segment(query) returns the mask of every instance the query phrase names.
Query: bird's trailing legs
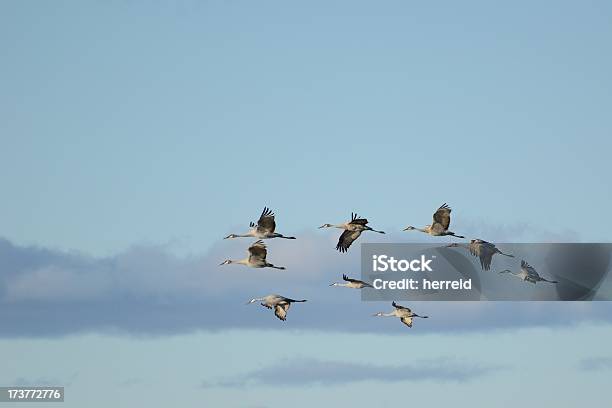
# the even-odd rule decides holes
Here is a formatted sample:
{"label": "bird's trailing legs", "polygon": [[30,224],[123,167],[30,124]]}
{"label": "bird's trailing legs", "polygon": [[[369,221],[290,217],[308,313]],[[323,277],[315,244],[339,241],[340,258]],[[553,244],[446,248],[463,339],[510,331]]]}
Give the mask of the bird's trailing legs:
{"label": "bird's trailing legs", "polygon": [[368,231],[377,232],[375,233],[385,234],[385,232],[383,231],[376,230],[369,227],[366,227],[367,232]]}
{"label": "bird's trailing legs", "polygon": [[286,268],[282,266],[276,266],[272,264],[269,264],[269,263],[264,266],[268,267],[281,270],[285,270]]}

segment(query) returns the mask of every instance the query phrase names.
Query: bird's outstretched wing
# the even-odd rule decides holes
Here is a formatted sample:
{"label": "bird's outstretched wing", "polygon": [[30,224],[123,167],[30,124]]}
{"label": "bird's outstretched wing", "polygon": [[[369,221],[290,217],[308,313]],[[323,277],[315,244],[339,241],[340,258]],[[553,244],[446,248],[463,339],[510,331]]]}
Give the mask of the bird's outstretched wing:
{"label": "bird's outstretched wing", "polygon": [[489,242],[486,241],[481,239],[471,239],[469,245],[469,247],[470,251],[473,255],[478,255],[473,253],[472,253],[473,249],[479,248],[482,245],[494,245]]}
{"label": "bird's outstretched wing", "polygon": [[521,260],[521,269],[524,269],[528,274],[532,273],[536,273],[537,274],[536,270],[529,264],[524,260]]}
{"label": "bird's outstretched wing", "polygon": [[470,253],[475,256],[478,257],[481,265],[481,268],[486,271],[490,270],[492,258],[496,251],[495,245],[485,241],[479,239],[475,239],[470,242],[469,247]]}
{"label": "bird's outstretched wing", "polygon": [[368,222],[368,220],[364,218],[359,218],[359,216],[355,213],[351,213],[351,221],[349,222],[350,224],[359,225],[365,226]]}
{"label": "bird's outstretched wing", "polygon": [[267,254],[267,250],[265,245],[262,240],[259,240],[254,243],[248,248],[249,256],[249,261],[253,262],[258,261],[265,261]]}
{"label": "bird's outstretched wing", "polygon": [[392,305],[393,307],[400,310],[405,310],[411,313],[411,310],[409,308],[402,306],[398,304],[394,301],[393,300]]}
{"label": "bird's outstretched wing", "polygon": [[400,321],[406,325],[411,328],[412,327],[413,319],[412,317],[403,317],[399,319],[402,320]]}
{"label": "bird's outstretched wing", "polygon": [[439,224],[445,229],[443,230],[448,230],[450,223],[450,218],[451,208],[445,203],[439,207],[437,211],[433,215],[433,220],[434,224]]}
{"label": "bird's outstretched wing", "polygon": [[275,316],[279,318],[280,320],[285,321],[286,319],[287,312],[290,307],[290,303],[286,302],[288,303],[282,302],[284,303],[280,303],[276,304],[274,310]]}
{"label": "bird's outstretched wing", "polygon": [[537,281],[542,280],[542,279],[538,273],[533,268],[528,270],[527,271],[527,276],[525,279],[525,280],[532,281]]}
{"label": "bird's outstretched wing", "polygon": [[275,222],[275,215],[268,207],[264,207],[264,208],[257,223],[257,231],[261,233],[274,233],[276,225]]}
{"label": "bird's outstretched wing", "polygon": [[481,248],[482,242],[482,241],[478,239],[475,239],[471,240],[468,246],[469,251],[471,255],[479,257]]}
{"label": "bird's outstretched wing", "polygon": [[525,261],[521,259],[521,268],[526,274],[524,280],[532,283],[536,283],[536,282],[541,280],[540,276],[537,272],[534,267],[533,267]]}
{"label": "bird's outstretched wing", "polygon": [[343,253],[348,251],[348,249],[355,240],[361,235],[361,231],[359,230],[356,231],[344,230],[339,239],[338,243],[336,247],[337,250]]}
{"label": "bird's outstretched wing", "polygon": [[361,283],[361,281],[359,280],[354,279],[350,278],[345,274],[343,274],[343,280],[349,282],[357,283]]}
{"label": "bird's outstretched wing", "polygon": [[481,250],[480,253],[479,258],[482,270],[489,271],[491,268],[492,259],[495,252],[493,247],[488,246],[484,246]]}

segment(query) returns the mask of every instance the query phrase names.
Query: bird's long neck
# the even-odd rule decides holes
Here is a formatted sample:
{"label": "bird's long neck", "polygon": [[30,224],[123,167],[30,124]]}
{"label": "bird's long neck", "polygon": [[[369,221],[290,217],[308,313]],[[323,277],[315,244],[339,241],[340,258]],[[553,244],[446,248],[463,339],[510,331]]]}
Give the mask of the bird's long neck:
{"label": "bird's long neck", "polygon": [[395,316],[395,312],[394,311],[392,312],[387,313],[383,313],[379,316],[384,317],[393,317]]}
{"label": "bird's long neck", "polygon": [[333,286],[341,286],[345,287],[348,286],[348,283],[344,283],[336,282],[331,285]]}
{"label": "bird's long neck", "polygon": [[248,258],[244,258],[244,259],[233,261],[230,262],[233,263],[244,265],[248,265]]}
{"label": "bird's long neck", "polygon": [[348,227],[348,223],[344,223],[346,224],[325,224],[319,228],[332,228],[347,229]]}

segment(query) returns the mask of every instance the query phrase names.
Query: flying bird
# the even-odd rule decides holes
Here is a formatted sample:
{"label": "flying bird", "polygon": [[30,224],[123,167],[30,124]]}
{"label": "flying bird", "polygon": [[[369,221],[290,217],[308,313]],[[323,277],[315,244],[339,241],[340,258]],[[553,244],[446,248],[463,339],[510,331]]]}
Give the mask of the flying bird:
{"label": "flying bird", "polygon": [[366,287],[372,288],[374,287],[370,284],[366,282],[359,280],[350,278],[345,274],[343,274],[343,280],[347,283],[342,283],[336,282],[331,284],[330,286],[341,286],[350,288],[359,289]]}
{"label": "flying bird", "polygon": [[453,232],[448,230],[450,223],[450,219],[451,209],[445,202],[433,215],[433,224],[427,225],[423,228],[417,228],[413,226],[408,226],[403,231],[414,230],[420,231],[428,234],[432,236],[448,236],[446,235],[454,236],[458,238],[466,238],[463,236],[457,235]]}
{"label": "flying bird", "polygon": [[342,229],[344,230],[339,239],[336,249],[341,252],[347,252],[352,243],[357,240],[363,231],[371,231],[383,234],[385,232],[375,230],[368,226],[368,220],[364,218],[359,218],[357,214],[351,212],[351,221],[340,224],[324,224],[318,228],[330,228],[330,227]]}
{"label": "flying bird", "polygon": [[269,309],[273,309],[275,316],[281,320],[285,322],[287,313],[290,307],[291,303],[298,302],[305,302],[308,300],[298,300],[287,298],[283,296],[275,294],[271,294],[263,297],[251,299],[247,304],[251,304],[260,301],[261,305]]}
{"label": "flying bird", "polygon": [[276,225],[275,220],[275,214],[267,207],[264,208],[256,225],[254,222],[249,223],[250,229],[246,234],[230,234],[223,239],[243,237],[253,237],[259,239],[281,238],[290,239],[296,239],[295,237],[283,235],[275,232]]}
{"label": "flying bird", "polygon": [[248,248],[249,257],[239,260],[234,260],[228,259],[219,265],[235,264],[239,264],[244,265],[255,268],[263,268],[268,267],[283,270],[287,268],[280,266],[276,266],[270,263],[268,263],[266,259],[267,253],[266,245],[260,240],[258,240]]}
{"label": "flying bird", "polygon": [[391,305],[395,308],[392,312],[388,313],[379,312],[373,315],[379,317],[396,317],[400,318],[401,322],[408,326],[408,327],[412,327],[413,319],[414,317],[423,318],[428,318],[428,316],[421,316],[412,312],[409,308],[400,305],[393,301]]}
{"label": "flying bird", "polygon": [[552,283],[558,283],[558,281],[552,281],[541,277],[533,267],[526,262],[527,261],[521,260],[521,268],[520,272],[515,272],[508,270],[501,271],[498,273],[511,273],[512,275],[517,277],[524,281],[526,281],[535,284],[540,281]]}
{"label": "flying bird", "polygon": [[472,239],[469,244],[452,243],[446,246],[449,247],[464,247],[468,249],[471,255],[479,258],[482,269],[486,271],[490,270],[493,255],[498,254],[503,255],[509,257],[514,257],[514,255],[504,253],[497,248],[494,244],[480,239]]}

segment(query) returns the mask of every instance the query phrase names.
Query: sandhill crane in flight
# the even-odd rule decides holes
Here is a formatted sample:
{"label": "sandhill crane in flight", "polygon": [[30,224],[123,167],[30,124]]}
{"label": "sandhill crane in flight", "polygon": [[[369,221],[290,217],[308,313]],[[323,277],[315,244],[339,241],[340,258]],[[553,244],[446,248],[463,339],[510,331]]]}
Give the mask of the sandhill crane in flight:
{"label": "sandhill crane in flight", "polygon": [[446,235],[454,236],[458,238],[466,238],[463,236],[457,235],[453,232],[448,230],[450,223],[450,219],[451,209],[445,202],[433,215],[433,225],[427,225],[423,228],[418,228],[411,226],[406,227],[403,231],[413,230],[417,230],[428,234],[432,236],[448,236]]}
{"label": "sandhill crane in flight", "polygon": [[514,257],[514,255],[504,253],[497,248],[494,244],[480,239],[472,239],[469,244],[452,243],[446,246],[449,247],[464,247],[468,249],[471,255],[479,258],[482,269],[486,271],[490,270],[493,255],[498,254],[503,255],[509,257]]}
{"label": "sandhill crane in flight", "polygon": [[521,260],[521,271],[516,273],[510,270],[501,271],[498,273],[510,273],[515,276],[525,281],[535,284],[540,281],[552,283],[558,283],[558,281],[552,281],[541,277],[533,267],[526,262],[527,261]]}
{"label": "sandhill crane in flight", "polygon": [[379,312],[373,315],[379,317],[396,317],[400,318],[401,322],[408,326],[412,328],[413,318],[417,317],[422,318],[428,318],[428,316],[421,316],[414,313],[409,308],[399,305],[393,301],[391,305],[395,308],[392,312],[388,313]]}
{"label": "sandhill crane in flight", "polygon": [[271,294],[263,297],[251,299],[247,304],[251,304],[260,301],[261,305],[269,309],[273,309],[275,316],[281,320],[285,322],[287,313],[290,307],[291,303],[298,302],[305,302],[308,300],[298,300],[287,298],[283,296],[275,294]]}
{"label": "sandhill crane in flight", "polygon": [[340,224],[324,224],[318,228],[330,228],[330,227],[342,229],[344,230],[339,239],[336,249],[341,252],[347,252],[352,243],[357,240],[363,231],[371,231],[383,234],[385,232],[375,230],[368,226],[368,220],[364,218],[358,218],[358,214],[351,213],[351,221]]}
{"label": "sandhill crane in flight", "polygon": [[235,264],[239,264],[244,265],[255,268],[263,268],[268,267],[276,269],[284,270],[285,267],[276,266],[270,263],[268,263],[266,259],[267,253],[266,245],[260,240],[258,240],[248,248],[249,257],[239,260],[232,260],[228,259],[219,265]]}
{"label": "sandhill crane in flight", "polygon": [[248,225],[252,228],[247,233],[243,234],[230,234],[223,239],[243,237],[253,237],[259,239],[281,238],[290,239],[296,239],[295,237],[283,235],[275,232],[275,215],[268,207],[264,207],[257,224],[252,222]]}
{"label": "sandhill crane in flight", "polygon": [[350,288],[359,289],[366,287],[372,288],[374,287],[370,284],[366,282],[359,280],[350,278],[345,274],[343,274],[343,279],[346,283],[333,282],[330,286],[341,286]]}

